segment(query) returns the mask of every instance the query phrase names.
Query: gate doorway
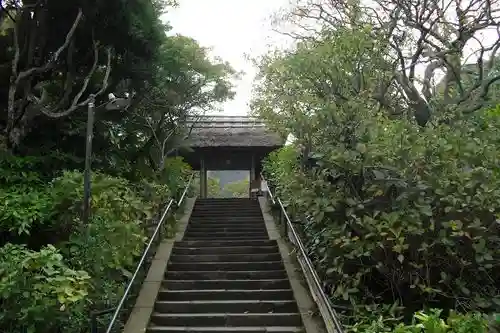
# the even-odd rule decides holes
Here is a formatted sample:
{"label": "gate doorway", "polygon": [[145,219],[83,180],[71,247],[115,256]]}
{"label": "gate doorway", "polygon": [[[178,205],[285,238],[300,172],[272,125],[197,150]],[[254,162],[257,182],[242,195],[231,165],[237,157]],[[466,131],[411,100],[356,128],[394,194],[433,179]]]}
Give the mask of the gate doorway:
{"label": "gate doorway", "polygon": [[[250,180],[250,170],[207,170],[207,174],[206,185],[207,189],[206,198],[249,198]],[[200,179],[198,174],[195,180],[197,190],[197,194],[200,198],[201,195],[199,183]]]}

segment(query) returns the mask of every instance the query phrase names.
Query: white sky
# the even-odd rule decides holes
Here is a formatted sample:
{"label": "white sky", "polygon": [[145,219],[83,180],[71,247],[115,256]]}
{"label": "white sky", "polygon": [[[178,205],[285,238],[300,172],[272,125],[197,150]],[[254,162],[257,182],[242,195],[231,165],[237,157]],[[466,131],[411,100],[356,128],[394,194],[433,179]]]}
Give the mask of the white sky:
{"label": "white sky", "polygon": [[239,81],[234,82],[236,94],[235,98],[223,104],[223,114],[230,115],[245,115],[249,110],[248,104],[251,97],[252,82],[256,74],[256,70],[245,55],[254,57],[264,53],[270,44],[279,43],[285,38],[272,31],[270,17],[273,13],[289,3],[289,0],[179,0],[180,6],[171,10],[164,18],[173,28],[172,32],[188,36],[197,40],[201,46],[210,47],[213,55],[219,57],[228,62],[238,71],[246,72]]}

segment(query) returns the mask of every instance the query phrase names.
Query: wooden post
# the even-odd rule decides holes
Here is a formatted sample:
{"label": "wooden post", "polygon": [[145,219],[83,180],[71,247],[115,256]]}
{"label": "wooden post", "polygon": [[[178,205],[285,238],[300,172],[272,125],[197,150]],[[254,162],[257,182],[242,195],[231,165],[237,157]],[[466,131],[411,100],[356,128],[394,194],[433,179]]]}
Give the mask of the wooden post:
{"label": "wooden post", "polygon": [[252,186],[256,178],[255,171],[255,155],[253,152],[251,156],[251,161],[249,179],[249,198],[252,198]]}
{"label": "wooden post", "polygon": [[202,155],[200,162],[200,198],[206,198],[207,196],[207,171],[205,165],[204,157]]}

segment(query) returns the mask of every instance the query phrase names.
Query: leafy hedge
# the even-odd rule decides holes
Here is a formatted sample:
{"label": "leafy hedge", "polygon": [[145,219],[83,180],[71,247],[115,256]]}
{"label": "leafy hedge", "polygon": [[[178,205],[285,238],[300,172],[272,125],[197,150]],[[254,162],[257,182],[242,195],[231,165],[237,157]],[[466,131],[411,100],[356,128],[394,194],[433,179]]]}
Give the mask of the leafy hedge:
{"label": "leafy hedge", "polygon": [[[161,182],[162,178],[137,183],[100,173],[94,173],[92,181],[92,206],[91,221],[85,226],[80,220],[83,191],[83,175],[78,171],[62,171],[53,179],[33,169],[25,172],[26,163],[36,163],[36,158],[30,157],[24,158],[16,157],[0,164],[0,174],[10,175],[0,180],[0,224],[2,240],[0,247],[0,308],[10,310],[0,312],[0,332],[55,332],[59,329],[69,332],[81,332],[88,329],[90,312],[116,306],[144,248],[149,232],[148,223],[169,198],[183,187],[189,167],[181,161],[168,162],[169,172],[177,174],[176,182]],[[167,222],[167,231],[174,232],[176,219]]]}
{"label": "leafy hedge", "polygon": [[489,333],[497,332],[500,327],[500,316],[489,316],[476,312],[474,313],[462,314],[451,312],[448,317],[443,319],[442,314],[443,311],[438,309],[431,309],[427,311],[420,311],[415,314],[410,324],[399,323],[394,327],[381,317],[369,323],[359,323],[348,328],[353,332],[374,333],[392,332],[393,333]]}
{"label": "leafy hedge", "polygon": [[427,307],[470,311],[493,312],[500,310],[500,121],[500,108],[457,122],[452,126],[442,125],[421,129],[403,120],[390,120],[380,115],[367,117],[361,113],[337,113],[334,126],[325,119],[311,118],[325,132],[318,131],[309,156],[302,156],[296,147],[286,147],[272,154],[265,164],[265,171],[297,221],[302,221],[300,226],[306,240],[308,250],[327,285],[333,303],[351,310],[344,312],[346,324],[377,321],[380,315],[392,322],[411,321],[414,312]]}
{"label": "leafy hedge", "polygon": [[0,325],[5,332],[20,332],[22,322],[27,323],[28,332],[49,332],[53,327],[53,323],[64,320],[68,311],[73,311],[75,306],[81,309],[80,305],[87,295],[90,288],[90,276],[84,271],[76,271],[68,267],[64,262],[62,256],[56,248],[52,246],[45,247],[39,251],[33,251],[19,245],[8,244],[0,248],[0,287],[1,303],[3,311],[0,312]]}

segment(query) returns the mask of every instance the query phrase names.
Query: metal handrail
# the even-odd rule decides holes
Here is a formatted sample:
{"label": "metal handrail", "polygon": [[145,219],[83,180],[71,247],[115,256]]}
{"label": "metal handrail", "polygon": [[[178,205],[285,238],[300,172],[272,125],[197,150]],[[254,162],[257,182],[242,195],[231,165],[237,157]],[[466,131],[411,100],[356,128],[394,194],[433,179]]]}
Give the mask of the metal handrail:
{"label": "metal handrail", "polygon": [[181,197],[178,202],[177,206],[180,206],[182,204],[185,197],[186,196],[189,189],[191,183],[195,174],[195,172],[192,172],[188,181],[181,196]]}
{"label": "metal handrail", "polygon": [[135,280],[139,273],[145,261],[151,247],[163,224],[170,209],[175,203],[178,208],[181,205],[189,189],[194,173],[192,173],[186,185],[180,200],[176,203],[174,199],[172,199],[168,202],[167,206],[158,223],[144,251],[133,275],[128,284],[122,297],[120,301],[115,309],[113,316],[107,328],[106,333],[110,333],[128,296]]}
{"label": "metal handrail", "polygon": [[[270,187],[261,172],[261,179],[263,180],[271,201],[274,204],[278,203],[284,218],[285,224],[285,228],[289,230],[292,236],[292,243],[298,248],[298,252],[303,259],[303,261],[299,260],[298,261],[311,289],[312,295],[319,308],[328,333],[343,333],[344,331],[337,314],[330,303],[321,286],[321,281],[306,251],[302,241],[291,221],[281,200],[272,193]],[[311,282],[309,277],[311,277]]]}

